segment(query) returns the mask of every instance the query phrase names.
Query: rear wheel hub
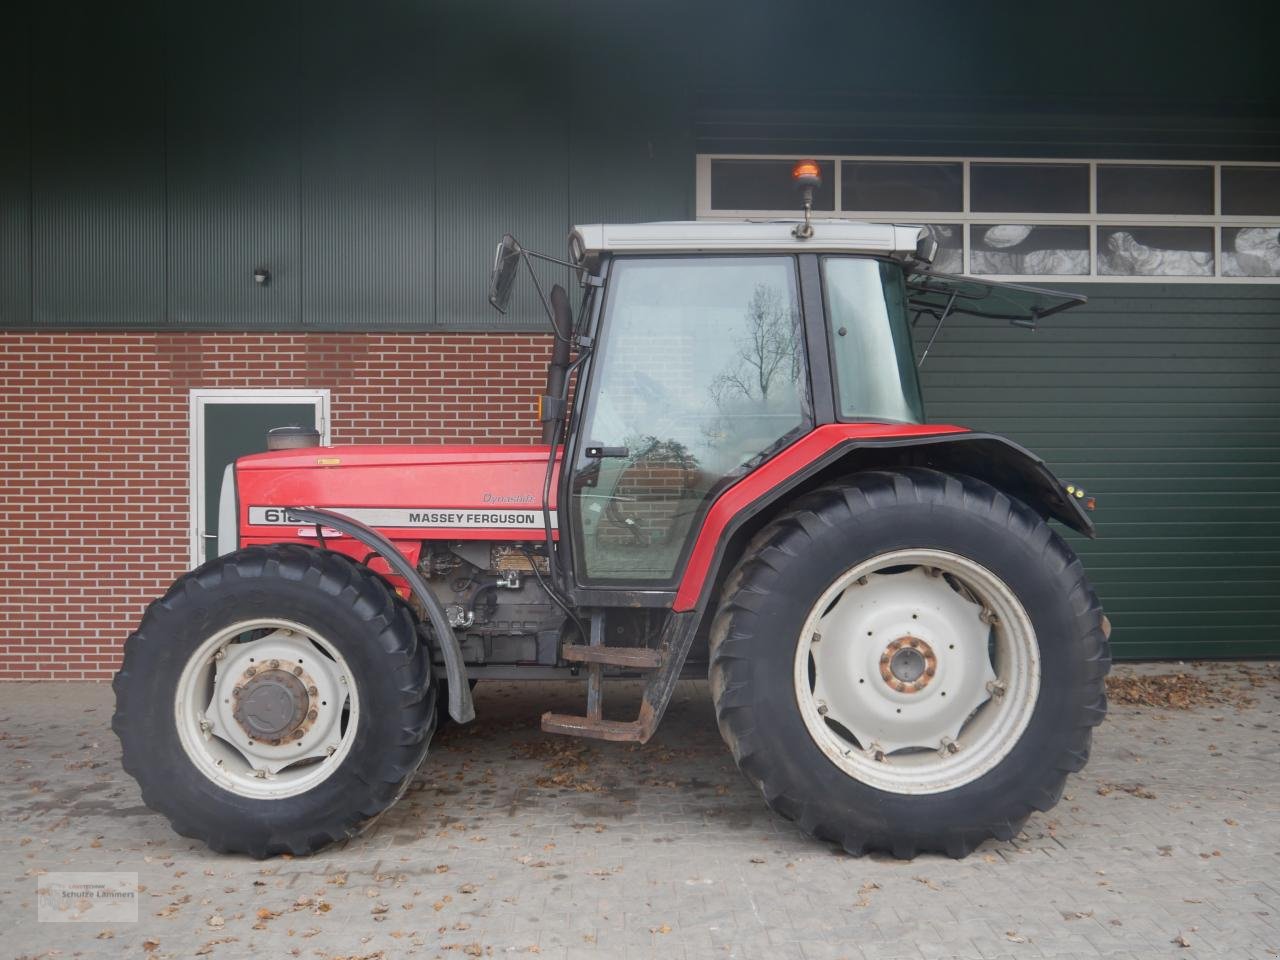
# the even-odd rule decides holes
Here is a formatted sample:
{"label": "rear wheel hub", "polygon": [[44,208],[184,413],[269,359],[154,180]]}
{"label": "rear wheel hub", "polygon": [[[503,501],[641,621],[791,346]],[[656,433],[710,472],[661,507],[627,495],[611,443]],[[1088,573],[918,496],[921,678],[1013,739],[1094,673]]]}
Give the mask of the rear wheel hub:
{"label": "rear wheel hub", "polygon": [[930,682],[937,670],[937,658],[929,644],[921,639],[908,635],[895,640],[887,646],[880,658],[880,672],[885,683],[898,692],[913,693],[920,691]]}

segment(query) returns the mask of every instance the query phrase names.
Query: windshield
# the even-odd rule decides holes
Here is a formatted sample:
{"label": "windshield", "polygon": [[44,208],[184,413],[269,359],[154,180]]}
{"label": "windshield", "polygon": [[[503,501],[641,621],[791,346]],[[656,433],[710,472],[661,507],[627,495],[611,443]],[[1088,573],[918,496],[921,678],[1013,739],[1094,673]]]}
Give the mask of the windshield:
{"label": "windshield", "polygon": [[866,258],[826,257],[823,261],[823,276],[837,393],[838,413],[842,420],[882,420],[917,423],[925,420],[906,308],[907,297],[902,268],[898,264]]}

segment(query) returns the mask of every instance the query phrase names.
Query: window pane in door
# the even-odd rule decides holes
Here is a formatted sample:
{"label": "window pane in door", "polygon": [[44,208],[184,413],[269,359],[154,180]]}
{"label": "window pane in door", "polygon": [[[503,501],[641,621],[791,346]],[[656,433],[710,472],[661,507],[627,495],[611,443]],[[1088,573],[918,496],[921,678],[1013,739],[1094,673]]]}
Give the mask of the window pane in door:
{"label": "window pane in door", "polygon": [[1236,277],[1280,277],[1280,225],[1273,224],[1268,226],[1222,227],[1222,275]]}
{"label": "window pane in door", "polygon": [[1089,169],[1087,164],[974,162],[970,164],[970,209],[975,212],[1037,213],[1089,213]]}
{"label": "window pane in door", "polygon": [[1099,164],[1097,168],[1097,209],[1099,213],[1145,215],[1212,215],[1214,206],[1213,167],[1164,164]]}
{"label": "window pane in door", "polygon": [[971,225],[970,273],[980,275],[1087,275],[1089,271],[1089,228],[1085,226],[1049,226],[1014,224]]}
{"label": "window pane in door", "polygon": [[266,432],[273,427],[293,425],[316,428],[317,407],[314,402],[287,403],[246,400],[232,403],[205,402],[202,406],[203,475],[196,480],[203,486],[193,493],[193,502],[198,503],[202,525],[198,532],[200,543],[195,560],[198,564],[217,555],[216,546],[220,507],[219,494],[226,466],[240,457],[266,450]]}
{"label": "window pane in door", "polygon": [[[793,185],[790,173],[796,161],[769,159],[728,159],[710,161],[711,205],[714,210],[769,211],[794,211],[798,217],[802,209],[801,195]],[[813,209],[819,211],[834,211],[834,163],[828,160],[818,162],[822,175],[822,186],[814,191]]]}
{"label": "window pane in door", "polygon": [[1221,170],[1221,197],[1223,214],[1237,216],[1280,216],[1280,167],[1242,166],[1223,166]]}
{"label": "window pane in door", "polygon": [[597,354],[589,378],[583,438],[587,445],[607,448],[610,456],[591,459],[580,453],[572,480],[572,536],[589,580],[652,582],[672,580],[704,505],[736,477],[774,450],[806,420],[806,378],[794,262],[791,257],[619,258],[612,269]]}
{"label": "window pane in door", "polygon": [[961,212],[963,208],[963,169],[960,162],[846,161],[842,165],[841,210],[874,212],[905,211]]}
{"label": "window pane in door", "polygon": [[1154,227],[1098,226],[1098,274],[1103,275],[1136,276],[1214,276],[1213,229],[1208,227]]}

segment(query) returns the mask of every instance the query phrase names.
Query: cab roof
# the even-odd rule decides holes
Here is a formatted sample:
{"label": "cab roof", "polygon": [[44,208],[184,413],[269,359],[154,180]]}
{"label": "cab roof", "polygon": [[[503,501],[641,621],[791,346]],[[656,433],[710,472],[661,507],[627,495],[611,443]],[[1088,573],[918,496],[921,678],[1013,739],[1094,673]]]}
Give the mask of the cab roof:
{"label": "cab roof", "polygon": [[807,239],[798,239],[793,232],[799,221],[679,221],[624,224],[592,224],[576,226],[570,236],[570,248],[577,261],[593,259],[604,253],[723,252],[823,252],[858,253],[916,260],[918,242],[930,235],[925,227],[829,219],[812,220],[813,236]]}

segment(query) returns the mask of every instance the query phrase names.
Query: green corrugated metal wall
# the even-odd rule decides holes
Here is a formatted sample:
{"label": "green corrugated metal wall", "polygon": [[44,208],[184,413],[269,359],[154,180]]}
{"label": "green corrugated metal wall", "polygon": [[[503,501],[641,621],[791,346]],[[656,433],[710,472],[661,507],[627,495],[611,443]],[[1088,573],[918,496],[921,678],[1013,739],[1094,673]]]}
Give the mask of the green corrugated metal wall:
{"label": "green corrugated metal wall", "polygon": [[[692,146],[683,81],[655,64],[674,4],[623,6],[604,17],[586,0],[540,3],[293,0],[186,5],[147,0],[126,8],[69,0],[23,8],[7,20],[11,53],[0,59],[0,206],[0,326],[378,329],[519,329],[543,324],[534,291],[522,288],[511,315],[502,318],[486,304],[486,276],[496,241],[508,228],[533,249],[563,255],[568,228],[575,220],[682,218],[692,210]],[[260,288],[251,277],[258,266],[271,271],[271,284]]]}
{"label": "green corrugated metal wall", "polygon": [[[1280,123],[1268,39],[1245,7],[1221,7],[1212,17],[1168,15],[1154,44],[1147,10],[1083,0],[1064,24],[1059,8],[1029,6],[995,20],[940,0],[890,15],[858,4],[718,3],[479,0],[169,4],[148,0],[125,8],[68,0],[10,11],[0,74],[0,326],[123,326],[512,329],[543,324],[530,289],[506,319],[484,303],[484,277],[497,235],[510,228],[528,245],[558,253],[570,222],[690,217],[696,152],[826,153],[1280,159]],[[1011,435],[1098,496],[1099,541],[1078,543],[1114,621],[1117,656],[1280,654],[1280,291],[1272,285],[1094,284],[1089,306],[1046,322],[1037,334],[961,318],[949,322],[924,371],[931,416]],[[252,284],[255,266],[273,270],[269,288]]]}
{"label": "green corrugated metal wall", "polygon": [[1098,499],[1096,542],[1071,534],[1115,625],[1114,648],[1119,657],[1188,657],[1280,654],[1280,310],[1280,287],[1095,283],[1070,287],[1090,296],[1089,304],[1044,321],[1034,333],[997,322],[961,318],[947,321],[922,370],[930,419],[968,424],[1011,437],[1043,456],[1064,480],[1079,482]]}

